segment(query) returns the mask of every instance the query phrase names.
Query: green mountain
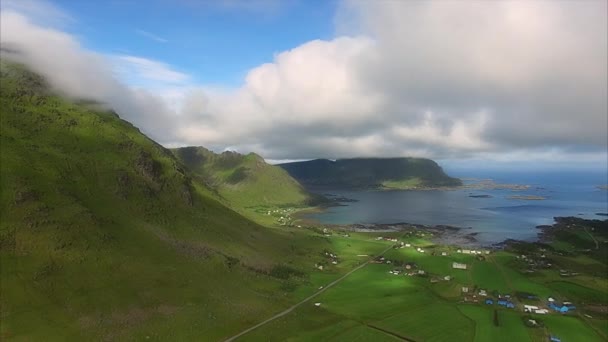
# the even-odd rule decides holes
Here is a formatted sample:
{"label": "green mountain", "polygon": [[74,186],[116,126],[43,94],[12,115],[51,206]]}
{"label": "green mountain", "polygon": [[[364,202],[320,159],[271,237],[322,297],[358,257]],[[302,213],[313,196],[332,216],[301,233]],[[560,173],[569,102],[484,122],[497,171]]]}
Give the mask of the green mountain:
{"label": "green mountain", "polygon": [[308,161],[287,163],[279,165],[293,177],[306,186],[315,187],[360,188],[373,188],[406,189],[457,186],[463,185],[459,179],[448,176],[437,163],[429,159],[407,157],[409,158],[366,158],[340,159],[335,161],[320,159]]}
{"label": "green mountain", "polygon": [[219,340],[247,327],[259,317],[267,317],[292,302],[289,290],[303,278],[302,267],[310,255],[317,255],[326,244],[292,232],[260,226],[222,204],[214,191],[201,182],[171,153],[112,112],[86,101],[69,101],[51,92],[44,79],[20,66],[2,61],[0,65],[0,267],[0,340],[143,340],[151,337],[162,340]]}
{"label": "green mountain", "polygon": [[284,206],[295,206],[312,205],[322,200],[319,196],[308,193],[305,189],[282,168],[266,163],[263,158],[253,153],[245,155],[229,151],[217,154],[202,147],[185,147],[172,150],[179,160],[191,170],[205,183],[217,190],[220,195],[236,208],[242,208]]}

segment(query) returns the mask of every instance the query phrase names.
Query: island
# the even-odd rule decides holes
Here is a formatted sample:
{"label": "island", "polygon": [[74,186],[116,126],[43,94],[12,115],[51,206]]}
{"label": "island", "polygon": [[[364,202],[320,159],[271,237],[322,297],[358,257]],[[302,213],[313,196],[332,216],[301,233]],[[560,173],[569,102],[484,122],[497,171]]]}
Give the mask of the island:
{"label": "island", "polygon": [[520,200],[546,200],[546,197],[535,195],[514,195],[506,197],[509,199]]}

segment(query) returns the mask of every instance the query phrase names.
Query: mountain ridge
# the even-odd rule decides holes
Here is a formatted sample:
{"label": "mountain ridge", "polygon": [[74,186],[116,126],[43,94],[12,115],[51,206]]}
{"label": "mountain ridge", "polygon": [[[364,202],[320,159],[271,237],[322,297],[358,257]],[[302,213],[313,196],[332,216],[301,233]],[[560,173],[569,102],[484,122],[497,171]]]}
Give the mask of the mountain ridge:
{"label": "mountain ridge", "polygon": [[[203,337],[220,340],[246,326],[253,317],[266,316],[291,302],[287,290],[304,280],[301,270],[308,258],[327,246],[326,242],[312,240],[298,231],[288,232],[259,225],[223,204],[218,196],[168,150],[146,136],[114,112],[87,105],[87,101],[68,100],[54,93],[42,78],[22,65],[0,60],[0,267],[2,274],[0,285],[0,339],[47,340],[50,335],[57,340],[141,340],[150,335],[167,340],[189,340]],[[197,329],[178,329],[195,325]]]}
{"label": "mountain ridge", "polygon": [[436,162],[430,159],[409,157],[394,157],[390,158],[372,157],[358,157],[333,160],[324,159],[278,164],[293,177],[309,188],[319,187],[323,188],[380,189],[415,189],[459,186],[463,184],[459,179],[448,176]]}
{"label": "mountain ridge", "polygon": [[308,206],[323,202],[323,198],[318,195],[310,193],[296,180],[280,167],[266,163],[262,157],[254,153],[242,154],[232,151],[227,151],[216,153],[202,146],[191,146],[171,149],[172,153],[193,172],[229,202],[239,208],[244,208],[256,204],[272,206]]}

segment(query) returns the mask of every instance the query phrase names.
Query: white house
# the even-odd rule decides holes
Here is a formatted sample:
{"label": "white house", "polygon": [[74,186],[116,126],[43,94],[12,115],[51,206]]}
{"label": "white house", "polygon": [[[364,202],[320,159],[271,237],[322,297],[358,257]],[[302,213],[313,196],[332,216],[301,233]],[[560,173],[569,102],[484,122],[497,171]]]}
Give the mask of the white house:
{"label": "white house", "polygon": [[321,304],[320,302],[316,302],[314,305],[318,307],[322,305]]}
{"label": "white house", "polygon": [[447,256],[447,252],[442,252],[441,255],[443,256]]}
{"label": "white house", "polygon": [[453,261],[452,267],[455,269],[461,269],[465,270],[467,269],[467,265],[462,263],[454,262]]}
{"label": "white house", "polygon": [[549,311],[546,309],[537,309],[539,310],[534,310],[535,313],[540,314],[547,314]]}
{"label": "white house", "polygon": [[524,305],[524,310],[530,311],[534,311],[540,309],[536,306],[528,305]]}

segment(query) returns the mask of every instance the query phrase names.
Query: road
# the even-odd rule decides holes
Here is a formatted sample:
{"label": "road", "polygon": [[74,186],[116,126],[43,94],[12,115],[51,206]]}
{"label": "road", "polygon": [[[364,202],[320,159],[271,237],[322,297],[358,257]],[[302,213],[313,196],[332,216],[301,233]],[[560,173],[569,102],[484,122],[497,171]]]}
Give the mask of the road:
{"label": "road", "polygon": [[[312,299],[325,291],[340,282],[351,274],[364,267],[370,263],[374,259],[370,259],[353,269],[336,280],[332,282],[308,297],[294,305],[283,311],[271,317],[266,320],[255,325],[225,340],[225,342],[230,342],[262,326],[275,320],[288,314],[298,307]],[[392,248],[392,244],[378,255],[382,255]]]}

